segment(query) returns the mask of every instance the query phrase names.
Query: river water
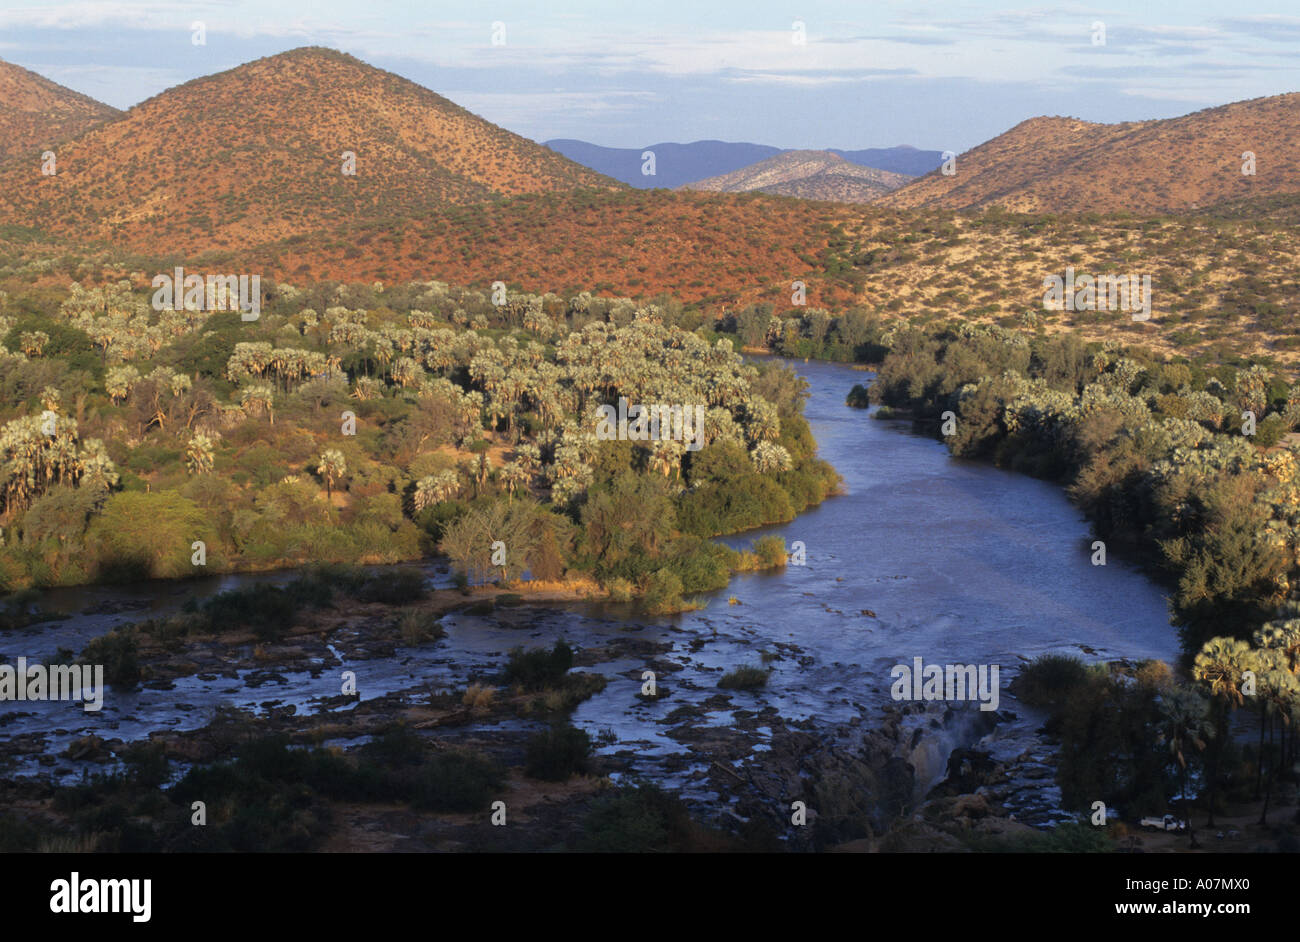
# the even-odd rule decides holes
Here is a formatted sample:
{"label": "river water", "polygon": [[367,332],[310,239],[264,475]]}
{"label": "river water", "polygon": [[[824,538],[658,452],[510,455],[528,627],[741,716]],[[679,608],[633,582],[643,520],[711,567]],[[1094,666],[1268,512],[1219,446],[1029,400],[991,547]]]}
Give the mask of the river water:
{"label": "river water", "polygon": [[[806,565],[737,576],[697,612],[652,619],[621,605],[574,604],[517,607],[482,616],[456,614],[443,618],[448,637],[432,646],[398,649],[396,657],[355,659],[338,647],[312,672],[180,680],[173,688],[110,692],[99,714],[68,703],[5,704],[0,714],[0,738],[43,737],[43,746],[11,769],[11,774],[76,775],[78,766],[53,756],[86,732],[132,741],[160,729],[190,729],[205,725],[221,704],[256,710],[291,704],[306,712],[339,693],[339,672],[353,669],[362,699],[407,690],[411,702],[494,673],[511,647],[546,644],[562,636],[579,650],[630,637],[671,645],[659,660],[676,668],[657,678],[671,693],[657,703],[638,700],[646,659],[629,657],[584,668],[607,675],[607,689],[577,707],[572,722],[604,737],[600,750],[632,757],[637,773],[677,788],[690,800],[711,800],[698,761],[674,734],[669,714],[687,704],[704,711],[703,725],[730,726],[735,710],[774,707],[783,718],[831,724],[870,719],[890,700],[891,667],[921,657],[926,664],[998,665],[1002,711],[1015,715],[978,743],[999,758],[1028,754],[1046,759],[1050,748],[1035,733],[1042,719],[1007,695],[1005,687],[1022,660],[1051,651],[1093,658],[1175,658],[1178,645],[1161,589],[1112,555],[1106,566],[1092,566],[1088,525],[1056,486],[991,467],[952,459],[942,444],[843,404],[849,387],[869,377],[841,364],[791,363],[811,386],[806,412],[821,453],[843,476],[844,491],[789,523],[726,539],[737,547],[769,531],[805,545]],[[49,592],[42,608],[84,614],[0,636],[0,660],[42,659],[61,646],[75,650],[114,626],[173,609],[187,599],[260,580],[282,581],[292,574],[223,577],[182,584],[78,588]],[[717,678],[736,665],[765,663],[772,671],[765,689],[733,693],[730,704],[717,705]],[[1026,817],[1050,815],[1056,798],[1044,772],[1025,793]],[[450,575],[434,561],[422,567],[436,586],[450,586]],[[935,755],[928,784],[940,777],[944,755]],[[95,615],[125,601],[139,610]],[[764,750],[762,726],[752,735],[752,751]]]}

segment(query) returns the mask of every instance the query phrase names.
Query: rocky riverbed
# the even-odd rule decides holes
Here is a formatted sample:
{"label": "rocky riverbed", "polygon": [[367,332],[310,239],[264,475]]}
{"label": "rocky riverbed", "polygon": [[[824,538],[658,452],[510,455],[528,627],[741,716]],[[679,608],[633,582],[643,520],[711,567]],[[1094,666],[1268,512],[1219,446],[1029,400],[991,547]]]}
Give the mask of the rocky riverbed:
{"label": "rocky riverbed", "polygon": [[[11,802],[39,808],[64,784],[121,768],[121,759],[135,743],[153,742],[172,764],[173,779],[190,768],[229,759],[250,738],[278,734],[301,746],[326,746],[347,755],[400,723],[438,749],[463,749],[487,755],[511,771],[501,799],[517,811],[507,835],[474,815],[422,815],[401,807],[340,806],[325,846],[337,849],[548,848],[570,840],[594,798],[619,783],[648,780],[672,788],[699,821],[722,834],[759,835],[773,846],[788,849],[951,849],[962,846],[960,828],[998,832],[1027,826],[1011,820],[1005,803],[1025,787],[1024,771],[975,747],[1012,714],[927,703],[863,708],[847,722],[825,723],[814,717],[788,718],[749,691],[718,688],[715,671],[700,671],[686,656],[727,638],[693,638],[681,643],[647,636],[633,625],[575,644],[574,664],[562,693],[529,691],[499,683],[508,645],[434,637],[415,644],[402,630],[412,612],[441,624],[511,623],[521,646],[532,630],[547,634],[549,613],[496,590],[436,590],[426,601],[400,606],[351,602],[304,614],[278,641],[259,641],[246,629],[199,637],[170,637],[166,630],[134,631],[142,679],[131,706],[118,703],[101,718],[68,713],[78,724],[43,726],[39,713],[7,712],[5,725],[33,727],[0,739],[0,764],[11,776],[5,787]],[[536,782],[522,773],[527,740],[569,709],[585,706],[613,682],[637,693],[622,711],[641,715],[642,734],[625,742],[611,729],[597,734],[597,751],[587,773],[561,783]],[[810,660],[797,645],[786,644],[767,652],[772,659]],[[656,676],[655,696],[643,696],[645,670]],[[360,692],[344,692],[347,670]]]}

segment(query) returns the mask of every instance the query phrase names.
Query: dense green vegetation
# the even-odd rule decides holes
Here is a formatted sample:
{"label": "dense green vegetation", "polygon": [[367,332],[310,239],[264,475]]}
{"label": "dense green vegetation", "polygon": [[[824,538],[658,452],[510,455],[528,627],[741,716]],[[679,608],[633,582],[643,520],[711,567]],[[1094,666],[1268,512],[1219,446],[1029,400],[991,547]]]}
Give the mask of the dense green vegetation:
{"label": "dense green vegetation", "polygon": [[787,357],[823,359],[844,362],[875,362],[886,352],[879,342],[884,329],[879,313],[859,307],[849,307],[838,315],[816,307],[779,316],[773,304],[765,302],[746,306],[737,311],[725,313],[714,326],[719,333],[734,334],[742,347],[766,349]]}
{"label": "dense green vegetation", "polygon": [[[802,415],[803,383],[779,365],[748,366],[725,340],[667,325],[671,310],[600,298],[516,295],[498,305],[489,294],[427,281],[389,288],[323,284],[301,291],[286,284],[271,286],[257,321],[222,312],[153,310],[148,295],[122,284],[16,295],[0,300],[1,476],[0,589],[112,580],[183,577],[203,572],[336,562],[392,562],[444,550],[469,582],[587,580],[618,596],[645,596],[653,611],[680,610],[684,595],[721,587],[733,569],[756,566],[755,557],[714,544],[712,536],[790,519],[834,490],[837,475],[813,454],[815,446]],[[637,440],[604,440],[597,407],[624,399],[635,405],[665,404],[704,417],[693,443],[681,424]]]}

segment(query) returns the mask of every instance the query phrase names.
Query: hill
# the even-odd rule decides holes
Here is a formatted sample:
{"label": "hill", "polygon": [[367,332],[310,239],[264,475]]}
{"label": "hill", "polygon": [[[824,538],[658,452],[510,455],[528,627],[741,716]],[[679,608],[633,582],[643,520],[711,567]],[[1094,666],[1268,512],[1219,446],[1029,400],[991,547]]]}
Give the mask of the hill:
{"label": "hill", "polygon": [[[828,239],[835,223],[850,223],[853,206],[802,203],[758,193],[748,194],[586,189],[563,193],[529,194],[480,205],[450,205],[395,226],[381,220],[356,225],[346,240],[329,230],[300,234],[268,244],[222,253],[204,264],[236,266],[219,270],[255,271],[290,280],[331,279],[367,283],[435,278],[482,288],[499,279],[514,288],[652,297],[668,292],[684,302],[726,302],[763,300],[788,303],[793,279],[808,279],[827,266]],[[853,297],[847,285],[825,284],[809,303],[846,303]]]}
{"label": "hill", "polygon": [[[1177,118],[1116,124],[1096,124],[1065,117],[1042,117],[1029,120],[957,157],[955,174],[948,176],[936,171],[885,198],[883,202],[894,207],[968,209],[997,206],[1020,212],[1125,211],[1143,213],[1196,210],[1230,200],[1237,201],[1300,191],[1300,92],[1228,104]],[[1244,152],[1255,154],[1255,174],[1242,173]]]}
{"label": "hill", "polygon": [[[143,250],[201,250],[262,242],[324,227],[342,230],[357,221],[410,216],[444,204],[478,202],[495,196],[619,185],[549,150],[479,118],[432,91],[341,53],[319,48],[303,48],[256,61],[167,90],[61,148],[57,177],[34,177],[27,167],[0,170],[0,217],[9,222],[124,243]],[[345,173],[347,153],[355,155],[355,174]]]}
{"label": "hill", "polygon": [[[730,173],[788,151],[769,145],[704,140],[685,144],[671,143],[652,144],[642,148],[620,148],[604,147],[577,140],[557,139],[544,142],[546,146],[581,164],[636,188],[678,188],[686,184]],[[908,146],[854,150],[826,149],[854,164],[914,176],[926,173],[938,167],[941,161],[941,152],[921,150]],[[655,155],[656,172],[653,176],[642,173],[644,151],[652,151]]]}
{"label": "hill", "polygon": [[38,166],[41,152],[81,133],[97,124],[121,116],[117,110],[21,67],[0,59],[0,163],[21,156],[29,156],[32,162],[24,166],[29,174]]}
{"label": "hill", "polygon": [[854,203],[870,202],[910,181],[910,177],[877,169],[859,166],[833,153],[825,151],[787,151],[737,171],[688,184],[686,189],[726,192],[746,192],[755,191],[807,199]]}
{"label": "hill", "polygon": [[895,147],[852,150],[828,149],[830,153],[836,154],[855,164],[910,176],[919,176],[927,173],[942,165],[942,151],[925,150],[906,145],[900,145]]}

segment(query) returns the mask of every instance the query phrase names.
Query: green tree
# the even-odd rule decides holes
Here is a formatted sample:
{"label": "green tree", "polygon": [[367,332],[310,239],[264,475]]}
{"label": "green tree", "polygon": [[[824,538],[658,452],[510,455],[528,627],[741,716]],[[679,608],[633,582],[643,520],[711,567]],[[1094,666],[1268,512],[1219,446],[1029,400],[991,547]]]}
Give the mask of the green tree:
{"label": "green tree", "polygon": [[132,581],[154,578],[176,578],[196,574],[192,559],[194,541],[203,541],[207,547],[208,565],[214,565],[218,541],[210,517],[201,507],[176,492],[121,492],[110,497],[91,527],[87,544],[96,547],[97,563],[100,576],[108,581]]}
{"label": "green tree", "polygon": [[319,457],[317,461],[317,470],[327,489],[327,499],[332,500],[332,491],[335,485],[342,482],[347,472],[346,460],[340,451],[333,449],[326,449]]}
{"label": "green tree", "polygon": [[1205,749],[1207,741],[1216,734],[1210,718],[1209,705],[1204,696],[1195,690],[1182,687],[1171,687],[1162,694],[1160,707],[1161,715],[1161,736],[1168,746],[1169,756],[1177,768],[1181,786],[1182,815],[1187,824],[1191,847],[1197,847],[1194,824],[1190,813],[1189,796],[1189,765]]}
{"label": "green tree", "polygon": [[1234,637],[1215,637],[1206,642],[1193,661],[1192,676],[1207,689],[1213,705],[1216,747],[1211,752],[1207,778],[1209,810],[1208,826],[1213,826],[1220,763],[1228,738],[1229,714],[1243,704],[1241,686],[1242,674],[1251,664],[1251,650],[1248,644]]}

